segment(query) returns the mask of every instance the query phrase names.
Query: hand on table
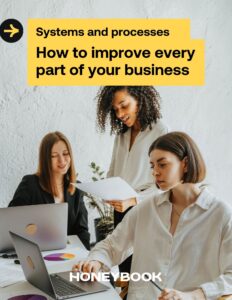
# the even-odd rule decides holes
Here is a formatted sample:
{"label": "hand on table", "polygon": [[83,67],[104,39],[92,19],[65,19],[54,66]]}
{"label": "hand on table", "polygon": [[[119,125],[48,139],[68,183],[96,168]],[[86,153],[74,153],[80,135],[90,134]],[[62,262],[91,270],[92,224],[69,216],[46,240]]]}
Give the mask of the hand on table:
{"label": "hand on table", "polygon": [[81,261],[76,264],[72,267],[72,272],[78,272],[89,273],[93,273],[97,274],[100,270],[102,266],[101,262],[100,262],[96,260],[91,260],[87,261]]}
{"label": "hand on table", "polygon": [[196,300],[204,300],[206,299],[202,290],[203,289],[198,289],[194,291],[190,292],[182,292],[177,290],[171,289],[164,289],[161,293],[158,299],[159,300]]}
{"label": "hand on table", "polygon": [[126,211],[129,207],[134,206],[137,204],[136,198],[128,198],[130,199],[121,200],[123,201],[115,200],[110,200],[104,201],[114,207],[115,210],[122,213],[122,212]]}

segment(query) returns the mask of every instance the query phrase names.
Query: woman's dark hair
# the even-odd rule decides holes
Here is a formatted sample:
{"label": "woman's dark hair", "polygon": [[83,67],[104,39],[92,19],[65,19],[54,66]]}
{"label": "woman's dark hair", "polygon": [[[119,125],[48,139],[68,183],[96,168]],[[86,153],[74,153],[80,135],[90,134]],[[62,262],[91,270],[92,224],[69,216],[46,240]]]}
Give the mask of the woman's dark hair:
{"label": "woman's dark hair", "polygon": [[112,106],[113,99],[116,92],[122,90],[126,91],[137,100],[138,104],[138,118],[141,127],[141,131],[145,130],[148,126],[151,130],[152,123],[161,118],[160,107],[160,98],[159,94],[153,86],[105,86],[100,89],[97,96],[98,103],[97,106],[97,121],[98,125],[102,132],[104,132],[106,127],[107,118],[110,117],[111,133],[122,133],[126,132],[128,128],[122,121],[117,118],[114,110]]}
{"label": "woman's dark hair", "polygon": [[66,145],[70,156],[70,166],[67,173],[65,175],[65,179],[68,183],[68,190],[71,195],[75,192],[75,186],[70,183],[77,181],[76,180],[76,175],[73,156],[71,146],[68,140],[65,135],[60,132],[56,131],[57,132],[52,132],[45,135],[41,142],[39,150],[39,161],[37,170],[36,174],[39,178],[40,185],[44,190],[53,195],[57,196],[57,190],[54,184],[54,180],[52,172],[52,162],[51,153],[53,145],[62,140]]}
{"label": "woman's dark hair", "polygon": [[206,175],[206,168],[205,163],[199,149],[195,143],[190,136],[185,133],[181,132],[170,132],[156,139],[152,144],[149,149],[149,155],[153,150],[158,149],[170,152],[176,155],[180,160],[187,159],[187,171],[184,175],[183,182],[186,183],[197,183],[203,181]]}

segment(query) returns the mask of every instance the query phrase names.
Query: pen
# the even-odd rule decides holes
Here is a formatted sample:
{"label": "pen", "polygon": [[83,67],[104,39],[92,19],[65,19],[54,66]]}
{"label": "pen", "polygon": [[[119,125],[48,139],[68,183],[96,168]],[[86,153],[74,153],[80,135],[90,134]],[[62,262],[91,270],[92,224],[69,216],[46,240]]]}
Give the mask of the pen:
{"label": "pen", "polygon": [[[150,278],[150,282],[154,285],[157,287],[155,288],[157,288],[161,291],[163,291],[163,289],[151,279]],[[149,279],[148,275],[145,274],[144,276],[148,279]]]}

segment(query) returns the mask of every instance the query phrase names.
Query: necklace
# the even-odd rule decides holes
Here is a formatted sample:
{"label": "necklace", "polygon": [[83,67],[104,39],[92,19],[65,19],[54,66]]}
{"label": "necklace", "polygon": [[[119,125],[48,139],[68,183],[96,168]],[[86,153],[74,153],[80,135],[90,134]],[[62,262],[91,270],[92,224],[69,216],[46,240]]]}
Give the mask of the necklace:
{"label": "necklace", "polygon": [[173,203],[172,206],[175,213],[176,211],[176,213],[180,218],[181,214],[181,212],[180,214],[174,205]]}

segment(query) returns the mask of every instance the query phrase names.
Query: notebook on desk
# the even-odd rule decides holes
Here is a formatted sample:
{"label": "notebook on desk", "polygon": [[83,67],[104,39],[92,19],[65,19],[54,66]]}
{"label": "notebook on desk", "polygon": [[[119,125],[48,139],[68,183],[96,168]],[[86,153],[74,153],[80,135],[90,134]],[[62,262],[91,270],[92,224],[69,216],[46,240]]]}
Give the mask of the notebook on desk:
{"label": "notebook on desk", "polygon": [[26,238],[36,242],[39,246],[41,250],[49,250],[62,249],[66,247],[67,239],[68,205],[67,203],[63,203],[59,204],[44,204],[23,206],[0,208],[0,253],[14,249],[11,237],[10,238],[9,231],[15,232]]}
{"label": "notebook on desk", "polygon": [[50,296],[54,299],[67,299],[71,298],[95,293],[105,291],[109,289],[108,287],[96,281],[90,282],[74,281],[70,282],[69,279],[70,272],[57,273],[49,275],[38,245],[14,233],[10,232],[15,248],[17,254],[25,276],[27,281]]}

